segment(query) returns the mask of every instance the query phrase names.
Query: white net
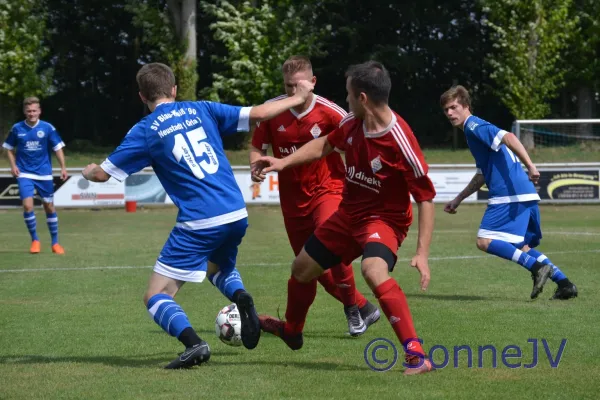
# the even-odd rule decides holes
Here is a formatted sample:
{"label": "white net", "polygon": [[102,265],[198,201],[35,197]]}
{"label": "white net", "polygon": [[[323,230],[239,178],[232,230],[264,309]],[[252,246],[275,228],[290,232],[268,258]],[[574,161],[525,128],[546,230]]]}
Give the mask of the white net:
{"label": "white net", "polygon": [[566,120],[550,119],[548,120],[519,120],[515,121],[514,132],[524,145],[529,149],[539,146],[544,147],[556,147],[580,145],[583,143],[590,143],[594,145],[600,144],[600,119],[580,119]]}

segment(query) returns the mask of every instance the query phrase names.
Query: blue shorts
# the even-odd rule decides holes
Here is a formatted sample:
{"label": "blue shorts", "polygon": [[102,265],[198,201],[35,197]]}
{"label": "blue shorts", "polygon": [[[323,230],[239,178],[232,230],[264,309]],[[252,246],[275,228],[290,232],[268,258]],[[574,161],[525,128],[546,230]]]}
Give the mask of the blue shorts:
{"label": "blue shorts", "polygon": [[26,178],[17,178],[19,189],[20,196],[21,200],[32,197],[33,199],[36,189],[37,193],[44,203],[52,203],[54,194],[54,185],[53,180],[41,180]]}
{"label": "blue shorts", "polygon": [[156,262],[154,269],[156,273],[181,281],[194,282],[202,282],[206,276],[207,266],[207,261],[213,262],[219,266],[219,270],[224,273],[229,273],[235,268],[238,248],[249,224],[247,218],[243,219],[223,225],[197,230],[189,230],[177,227],[173,229]]}
{"label": "blue shorts", "polygon": [[514,244],[518,249],[526,245],[532,248],[538,246],[542,238],[540,214],[537,200],[536,201],[520,202],[488,205],[483,217],[478,234],[480,238],[496,239],[508,242]]}

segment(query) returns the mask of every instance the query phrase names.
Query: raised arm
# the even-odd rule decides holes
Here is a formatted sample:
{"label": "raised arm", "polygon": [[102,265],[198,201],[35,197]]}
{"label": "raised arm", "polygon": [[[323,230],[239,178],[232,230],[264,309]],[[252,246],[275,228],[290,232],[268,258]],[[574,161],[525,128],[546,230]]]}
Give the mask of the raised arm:
{"label": "raised arm", "polygon": [[270,119],[282,113],[287,110],[301,105],[305,103],[309,95],[314,88],[314,84],[306,80],[298,81],[295,94],[292,96],[280,100],[268,102],[257,106],[253,106],[250,111],[250,125],[252,126],[258,122]]}

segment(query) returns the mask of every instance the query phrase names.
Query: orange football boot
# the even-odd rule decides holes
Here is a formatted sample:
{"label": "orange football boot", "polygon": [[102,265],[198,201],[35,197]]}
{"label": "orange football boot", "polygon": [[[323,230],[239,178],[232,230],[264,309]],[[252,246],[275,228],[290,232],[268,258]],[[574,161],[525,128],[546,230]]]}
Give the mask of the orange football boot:
{"label": "orange football boot", "polygon": [[41,244],[39,240],[33,240],[30,247],[30,252],[31,254],[35,254],[40,253],[41,249]]}
{"label": "orange football boot", "polygon": [[56,254],[63,255],[65,254],[65,250],[64,249],[61,245],[57,243],[57,244],[52,245],[52,252]]}

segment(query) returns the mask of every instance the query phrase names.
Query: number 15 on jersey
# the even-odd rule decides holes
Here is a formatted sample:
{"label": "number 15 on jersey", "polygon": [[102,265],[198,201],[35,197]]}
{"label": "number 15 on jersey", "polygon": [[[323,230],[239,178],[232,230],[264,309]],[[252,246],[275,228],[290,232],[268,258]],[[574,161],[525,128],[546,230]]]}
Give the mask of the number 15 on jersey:
{"label": "number 15 on jersey", "polygon": [[[174,136],[174,146],[172,152],[178,163],[182,158],[184,159],[194,175],[199,179],[205,178],[205,173],[209,174],[213,174],[217,172],[219,167],[219,162],[212,146],[206,140],[207,136],[203,128],[199,127],[185,133],[185,137],[181,133]],[[200,161],[197,161],[198,158],[204,158]]]}

